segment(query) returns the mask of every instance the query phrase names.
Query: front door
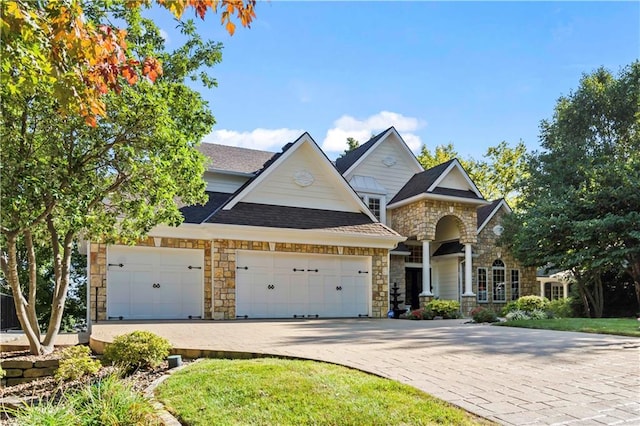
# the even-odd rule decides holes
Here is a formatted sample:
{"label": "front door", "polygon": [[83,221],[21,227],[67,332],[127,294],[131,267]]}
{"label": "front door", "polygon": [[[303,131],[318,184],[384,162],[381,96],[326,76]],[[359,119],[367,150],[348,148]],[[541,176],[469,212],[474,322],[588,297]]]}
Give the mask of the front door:
{"label": "front door", "polygon": [[410,305],[412,310],[420,308],[420,301],[419,296],[422,291],[423,287],[422,268],[405,268],[405,277],[406,289],[405,304]]}

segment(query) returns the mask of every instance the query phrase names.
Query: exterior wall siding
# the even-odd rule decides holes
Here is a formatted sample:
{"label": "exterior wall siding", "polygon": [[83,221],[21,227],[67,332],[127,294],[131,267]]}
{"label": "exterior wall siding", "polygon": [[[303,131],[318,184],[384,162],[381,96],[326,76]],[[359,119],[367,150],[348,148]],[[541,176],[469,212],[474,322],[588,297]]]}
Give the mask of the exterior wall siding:
{"label": "exterior wall siding", "polygon": [[207,186],[205,190],[209,191],[227,193],[233,193],[245,183],[248,179],[247,177],[232,175],[209,172],[205,172],[204,177]]}
{"label": "exterior wall siding", "polygon": [[[393,135],[388,140],[376,147],[373,152],[368,153],[367,158],[345,177],[349,180],[353,175],[368,176],[374,177],[378,182],[382,186],[387,190],[387,202],[400,190],[419,169],[417,171],[413,162],[409,161],[405,152],[404,148],[400,146],[400,142],[395,140],[392,141]],[[396,164],[387,167],[383,162],[387,157],[392,157],[396,159]]]}
{"label": "exterior wall siding", "polygon": [[[236,304],[236,256],[237,250],[271,251],[269,242],[236,240],[217,240],[213,240],[213,259],[214,277],[213,281],[214,319],[231,319],[236,318],[235,308]],[[388,251],[384,249],[349,247],[344,247],[342,256],[372,256],[372,317],[381,318],[385,317],[389,307],[389,288],[388,277],[389,271],[388,258]],[[331,246],[307,244],[281,243],[276,243],[273,252],[339,255],[338,246]]]}
{"label": "exterior wall siding", "polygon": [[[325,209],[330,205],[332,210],[346,211],[358,211],[357,205],[347,191],[337,190],[335,179],[327,173],[326,165],[318,161],[310,146],[306,145],[301,147],[285,162],[275,170],[250,193],[242,200],[243,202],[273,204],[298,207]],[[307,186],[301,186],[295,183],[294,176],[300,172],[309,172],[313,177],[314,181]]]}

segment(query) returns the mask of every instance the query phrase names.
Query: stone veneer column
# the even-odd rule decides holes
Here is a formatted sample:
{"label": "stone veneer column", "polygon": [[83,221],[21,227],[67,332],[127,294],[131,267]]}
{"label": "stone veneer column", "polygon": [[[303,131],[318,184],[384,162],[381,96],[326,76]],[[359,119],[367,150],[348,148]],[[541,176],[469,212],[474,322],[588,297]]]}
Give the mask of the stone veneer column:
{"label": "stone veneer column", "polygon": [[463,296],[474,296],[472,289],[472,243],[466,243],[465,246],[465,290]]}
{"label": "stone veneer column", "polygon": [[422,261],[423,267],[422,266],[423,282],[423,290],[420,296],[433,296],[433,293],[431,291],[430,268],[430,240],[422,240],[423,253],[423,257]]}

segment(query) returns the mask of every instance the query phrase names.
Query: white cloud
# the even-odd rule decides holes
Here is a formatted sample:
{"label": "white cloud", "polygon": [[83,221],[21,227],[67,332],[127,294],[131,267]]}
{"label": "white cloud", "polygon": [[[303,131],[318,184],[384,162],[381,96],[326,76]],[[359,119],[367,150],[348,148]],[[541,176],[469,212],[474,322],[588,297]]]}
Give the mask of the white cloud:
{"label": "white cloud", "polygon": [[284,145],[295,140],[305,132],[302,130],[284,128],[278,129],[268,129],[258,128],[248,132],[242,132],[231,130],[215,130],[203,138],[203,142],[234,146],[254,149],[268,151],[279,152]]}
{"label": "white cloud", "polygon": [[171,40],[170,39],[169,34],[164,29],[160,29],[159,31],[160,35],[164,40],[166,44],[169,44]]}
{"label": "white cloud", "polygon": [[362,143],[370,139],[371,135],[387,129],[389,127],[394,126],[412,151],[417,152],[422,145],[422,141],[418,135],[412,133],[426,125],[426,122],[417,118],[404,116],[398,113],[386,111],[382,111],[376,114],[360,120],[348,115],[343,115],[334,122],[334,127],[328,130],[325,138],[322,144],[322,149],[326,152],[336,152],[343,151],[346,147],[346,139],[351,136]]}

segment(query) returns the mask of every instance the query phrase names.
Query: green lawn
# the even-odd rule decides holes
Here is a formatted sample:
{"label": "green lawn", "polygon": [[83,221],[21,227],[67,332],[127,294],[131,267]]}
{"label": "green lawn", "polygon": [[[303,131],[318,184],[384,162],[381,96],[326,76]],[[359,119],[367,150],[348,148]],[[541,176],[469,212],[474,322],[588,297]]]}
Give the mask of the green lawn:
{"label": "green lawn", "polygon": [[175,416],[188,425],[427,425],[436,424],[461,425],[494,424],[484,419],[479,418],[406,385],[343,367],[319,362],[265,358],[249,360],[232,360],[210,359],[197,362],[174,374],[159,386],[155,394]]}
{"label": "green lawn", "polygon": [[619,335],[636,337],[640,337],[640,322],[635,318],[567,318],[563,319],[525,320],[509,321],[495,325],[527,328],[556,330]]}

